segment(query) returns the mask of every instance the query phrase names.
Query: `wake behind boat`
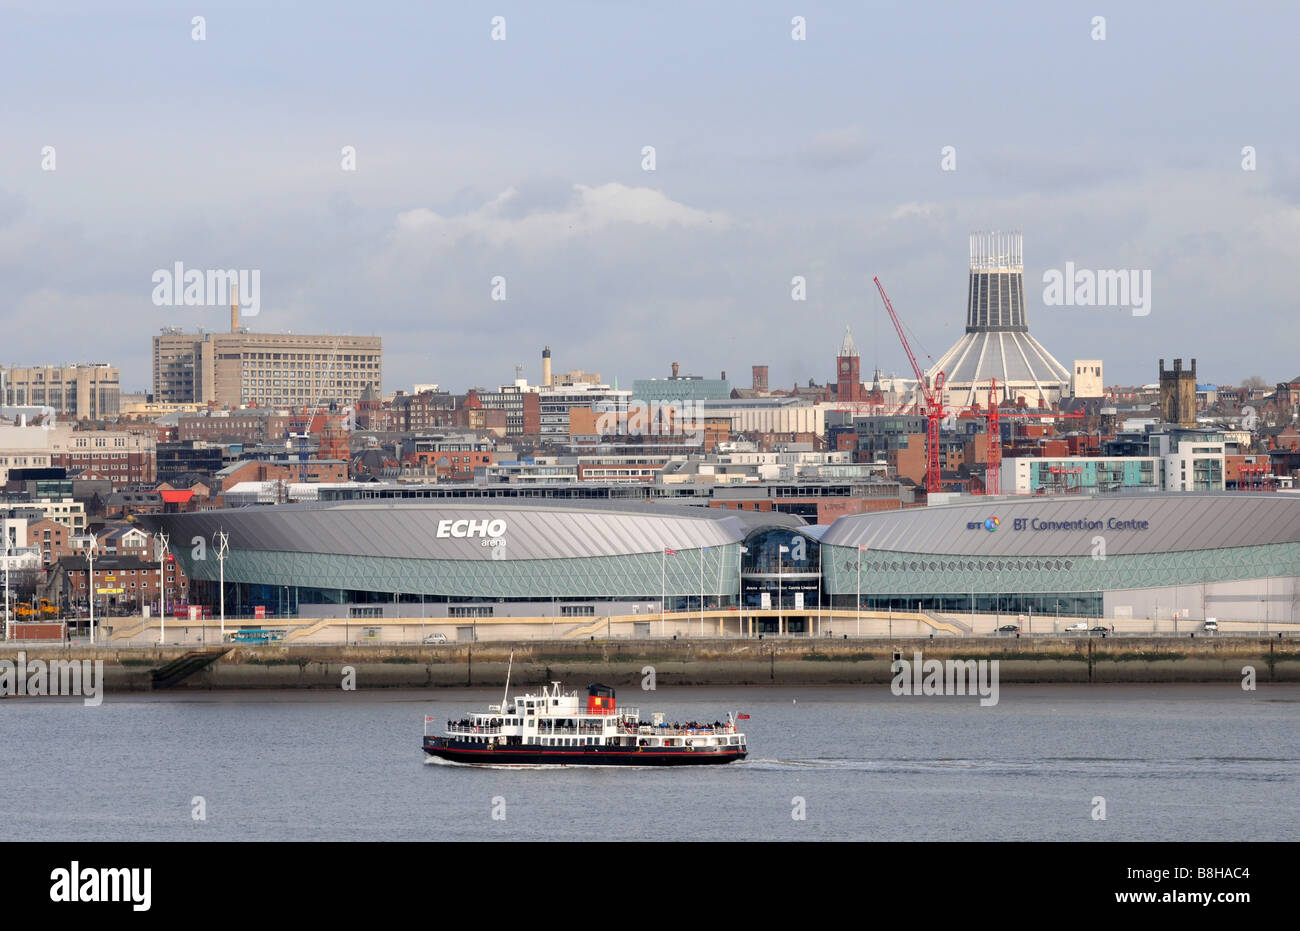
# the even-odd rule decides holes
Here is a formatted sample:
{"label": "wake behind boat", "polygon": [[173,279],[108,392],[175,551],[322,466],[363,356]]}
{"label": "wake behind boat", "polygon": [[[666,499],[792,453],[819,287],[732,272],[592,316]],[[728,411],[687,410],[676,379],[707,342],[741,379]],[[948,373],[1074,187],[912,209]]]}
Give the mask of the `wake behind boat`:
{"label": "wake behind boat", "polygon": [[423,749],[430,756],[457,762],[485,765],[528,764],[630,765],[635,766],[724,764],[747,756],[746,736],[737,729],[738,714],[728,713],[724,722],[666,722],[662,713],[653,713],[651,722],[641,721],[638,709],[617,709],[614,688],[597,684],[589,685],[585,697],[576,692],[562,693],[559,681],[539,694],[525,694],[457,721],[447,721],[443,735],[431,733],[437,722],[426,715]]}

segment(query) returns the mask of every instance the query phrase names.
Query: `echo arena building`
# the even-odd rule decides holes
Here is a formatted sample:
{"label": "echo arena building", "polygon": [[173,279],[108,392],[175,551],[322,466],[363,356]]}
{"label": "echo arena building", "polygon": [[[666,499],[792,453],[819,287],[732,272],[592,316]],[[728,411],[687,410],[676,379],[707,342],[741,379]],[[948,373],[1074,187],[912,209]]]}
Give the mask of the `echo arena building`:
{"label": "echo arena building", "polygon": [[[140,521],[166,533],[191,582],[191,600],[216,607],[224,573],[226,610],[232,617],[487,619],[617,618],[623,635],[650,635],[662,612],[709,612],[711,633],[811,632],[861,609],[1111,618],[1294,621],[1300,589],[1300,496],[1222,492],[980,499],[969,502],[842,516],[830,525],[808,525],[795,515],[679,505],[485,502],[343,502],[153,515]],[[222,534],[229,547],[218,559]]]}

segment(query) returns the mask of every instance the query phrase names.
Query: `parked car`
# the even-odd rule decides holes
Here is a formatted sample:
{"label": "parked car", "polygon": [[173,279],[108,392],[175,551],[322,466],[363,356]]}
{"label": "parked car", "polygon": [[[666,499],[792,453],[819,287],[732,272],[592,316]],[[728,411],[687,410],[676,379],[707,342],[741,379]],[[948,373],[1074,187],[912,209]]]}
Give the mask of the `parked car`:
{"label": "parked car", "polygon": [[1112,632],[1110,628],[1103,626],[1096,626],[1091,628],[1091,632],[1096,633],[1103,633],[1103,634]]}
{"label": "parked car", "polygon": [[1203,628],[1206,631],[1211,632],[1215,632],[1219,630],[1216,618],[1207,618],[1204,623]]}
{"label": "parked car", "polygon": [[1063,629],[1067,632],[1074,631],[1087,631],[1088,627],[1086,623],[1082,622],[1078,622],[1069,625]]}
{"label": "parked car", "polygon": [[1000,632],[1020,632],[1021,628],[1017,625],[1013,624],[1007,624],[996,628]]}
{"label": "parked car", "polygon": [[425,644],[444,644],[449,642],[447,637],[444,633],[429,633],[424,637],[422,642]]}

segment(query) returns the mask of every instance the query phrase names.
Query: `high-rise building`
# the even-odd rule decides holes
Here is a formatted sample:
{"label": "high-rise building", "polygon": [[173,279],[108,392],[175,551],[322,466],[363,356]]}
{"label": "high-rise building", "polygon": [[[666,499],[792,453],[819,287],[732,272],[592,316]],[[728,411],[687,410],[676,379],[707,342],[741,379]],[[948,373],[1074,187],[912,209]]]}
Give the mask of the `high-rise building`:
{"label": "high-rise building", "polygon": [[1070,372],[1029,333],[1024,300],[1022,233],[977,232],[970,235],[969,285],[966,332],[925,375],[932,385],[941,371],[945,375],[944,404],[959,407],[988,404],[991,379],[997,379],[999,401],[1024,399],[1031,406],[1056,404],[1070,383]]}
{"label": "high-rise building", "polygon": [[154,397],[160,403],[203,402],[227,409],[247,405],[270,407],[311,406],[332,400],[340,405],[356,404],[367,387],[382,393],[382,337],[237,332],[228,334],[210,333],[182,334],[170,327],[154,338]]}
{"label": "high-rise building", "polygon": [[104,363],[66,365],[0,368],[0,406],[49,406],[59,417],[97,420],[116,417],[120,411],[120,369]]}
{"label": "high-rise building", "polygon": [[200,389],[196,371],[198,346],[202,339],[202,334],[187,334],[179,327],[165,327],[153,340],[153,398],[156,403],[167,404],[192,404],[198,402]]}

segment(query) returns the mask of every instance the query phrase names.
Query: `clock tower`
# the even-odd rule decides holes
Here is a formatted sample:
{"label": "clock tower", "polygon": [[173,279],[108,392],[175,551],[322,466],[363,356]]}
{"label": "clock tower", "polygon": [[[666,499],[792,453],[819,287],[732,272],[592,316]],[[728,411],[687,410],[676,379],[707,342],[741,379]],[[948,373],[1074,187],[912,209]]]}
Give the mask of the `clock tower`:
{"label": "clock tower", "polygon": [[861,383],[860,372],[860,356],[853,343],[850,328],[846,326],[843,342],[838,354],[836,366],[837,386],[836,401],[866,401],[866,394]]}

